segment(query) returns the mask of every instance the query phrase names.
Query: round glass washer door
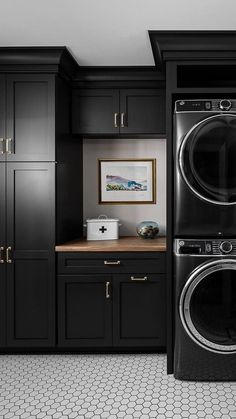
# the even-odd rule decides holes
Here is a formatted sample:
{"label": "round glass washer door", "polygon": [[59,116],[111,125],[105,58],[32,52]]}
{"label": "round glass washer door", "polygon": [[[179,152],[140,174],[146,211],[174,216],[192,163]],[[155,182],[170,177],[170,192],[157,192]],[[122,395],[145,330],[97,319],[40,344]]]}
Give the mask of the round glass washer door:
{"label": "round glass washer door", "polygon": [[228,260],[218,260],[202,265],[193,272],[190,276],[182,291],[179,304],[179,311],[182,323],[189,336],[199,345],[213,352],[222,353],[236,353],[236,260],[226,259]]}
{"label": "round glass washer door", "polygon": [[212,116],[201,121],[191,128],[184,138],[181,145],[179,155],[179,165],[182,176],[189,187],[197,196],[204,200],[215,204],[226,205],[236,204],[236,115],[232,114],[222,114]]}

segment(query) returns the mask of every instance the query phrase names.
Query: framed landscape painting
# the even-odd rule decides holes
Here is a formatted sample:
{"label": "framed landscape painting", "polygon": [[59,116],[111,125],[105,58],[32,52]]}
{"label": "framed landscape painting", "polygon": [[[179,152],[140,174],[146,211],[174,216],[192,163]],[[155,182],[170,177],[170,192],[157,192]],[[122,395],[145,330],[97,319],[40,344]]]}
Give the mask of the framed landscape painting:
{"label": "framed landscape painting", "polygon": [[156,159],[99,159],[99,204],[154,204],[156,201]]}

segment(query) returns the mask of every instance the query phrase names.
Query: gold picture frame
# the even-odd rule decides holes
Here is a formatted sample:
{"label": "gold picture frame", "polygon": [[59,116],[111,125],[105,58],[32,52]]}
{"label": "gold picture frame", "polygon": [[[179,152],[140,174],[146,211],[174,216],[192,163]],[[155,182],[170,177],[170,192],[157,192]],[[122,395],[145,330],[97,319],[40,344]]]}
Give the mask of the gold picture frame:
{"label": "gold picture frame", "polygon": [[98,159],[99,204],[120,205],[127,204],[156,204],[156,159],[145,158],[143,159],[121,159]]}

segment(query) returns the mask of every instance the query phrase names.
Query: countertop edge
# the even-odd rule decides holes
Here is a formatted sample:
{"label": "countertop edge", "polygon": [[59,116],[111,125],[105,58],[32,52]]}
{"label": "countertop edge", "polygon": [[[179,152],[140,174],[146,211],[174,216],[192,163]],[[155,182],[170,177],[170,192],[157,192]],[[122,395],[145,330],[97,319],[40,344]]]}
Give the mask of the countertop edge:
{"label": "countertop edge", "polygon": [[120,252],[159,252],[166,252],[166,238],[162,237],[155,239],[142,239],[138,237],[125,237],[117,240],[97,241],[89,241],[80,239],[58,245],[55,247],[55,251],[59,253],[62,252]]}

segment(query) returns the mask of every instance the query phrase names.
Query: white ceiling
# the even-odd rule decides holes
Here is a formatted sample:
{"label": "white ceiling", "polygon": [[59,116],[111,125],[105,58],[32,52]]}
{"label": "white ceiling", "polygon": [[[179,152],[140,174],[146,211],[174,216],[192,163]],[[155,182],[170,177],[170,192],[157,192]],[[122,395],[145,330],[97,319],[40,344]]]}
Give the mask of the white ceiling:
{"label": "white ceiling", "polygon": [[148,34],[148,29],[157,30],[198,30],[202,29],[215,30],[236,30],[236,0],[230,0],[81,0],[1,0],[0,15],[0,46],[49,46],[66,45],[77,60],[80,65],[111,66],[142,65],[154,65]]}

